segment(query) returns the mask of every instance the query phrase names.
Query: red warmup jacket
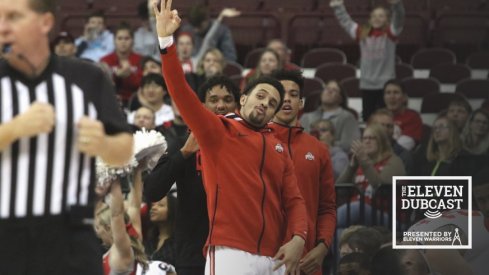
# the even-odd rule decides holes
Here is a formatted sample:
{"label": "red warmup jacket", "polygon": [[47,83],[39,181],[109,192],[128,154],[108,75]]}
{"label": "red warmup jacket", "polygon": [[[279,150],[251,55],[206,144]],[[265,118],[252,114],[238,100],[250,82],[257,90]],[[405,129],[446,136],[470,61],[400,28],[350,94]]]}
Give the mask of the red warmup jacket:
{"label": "red warmup jacket", "polygon": [[[307,240],[306,210],[303,199],[298,188],[293,166],[285,145],[275,138],[270,128],[255,129],[238,116],[230,117],[217,116],[205,108],[185,80],[184,74],[176,53],[176,47],[173,45],[163,51],[161,56],[164,78],[173,101],[178,107],[183,118],[196,137],[201,151],[202,161],[202,171],[206,193],[210,227],[207,246],[227,246],[255,254],[273,257],[283,243],[283,239],[289,239],[295,234]],[[291,232],[291,236],[285,236],[286,232]]]}
{"label": "red warmup jacket", "polygon": [[305,254],[316,246],[319,242],[323,242],[327,247],[331,247],[336,225],[336,197],[332,164],[327,147],[312,136],[304,132],[302,127],[290,127],[275,123],[270,123],[270,127],[274,130],[275,136],[281,140],[287,147],[295,168],[295,173],[298,180],[298,185],[305,202],[307,211],[308,231],[308,236],[305,248]]}
{"label": "red warmup jacket", "polygon": [[142,70],[140,65],[142,57],[135,53],[131,53],[129,57],[129,62],[131,65],[131,73],[128,77],[124,78],[120,78],[115,75],[115,70],[120,66],[119,59],[116,53],[114,52],[102,58],[101,61],[107,64],[111,69],[114,82],[115,82],[117,94],[121,96],[122,100],[127,101],[131,98],[132,94],[138,90],[142,77]]}

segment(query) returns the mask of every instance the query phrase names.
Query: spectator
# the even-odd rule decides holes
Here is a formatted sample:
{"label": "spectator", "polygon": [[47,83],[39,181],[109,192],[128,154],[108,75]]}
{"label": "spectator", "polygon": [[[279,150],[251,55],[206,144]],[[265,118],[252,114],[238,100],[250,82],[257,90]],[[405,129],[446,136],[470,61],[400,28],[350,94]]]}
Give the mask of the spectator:
{"label": "spectator", "polygon": [[177,42],[177,50],[179,57],[182,66],[185,73],[190,73],[198,71],[197,70],[198,63],[202,58],[209,48],[210,49],[212,44],[216,38],[217,31],[218,31],[224,17],[235,17],[240,15],[239,11],[235,9],[225,8],[221,12],[216,20],[214,20],[209,30],[206,34],[200,47],[195,54],[192,47],[194,47],[193,42],[192,33],[183,32],[178,35]]}
{"label": "spectator", "polygon": [[[306,208],[295,178],[292,162],[285,147],[271,134],[267,124],[281,107],[285,93],[282,85],[276,79],[264,77],[248,85],[240,99],[239,115],[217,116],[205,108],[184,80],[184,75],[173,42],[173,34],[179,27],[181,20],[175,11],[171,11],[171,1],[161,4],[160,9],[154,4],[163,63],[163,73],[168,84],[169,92],[187,124],[195,136],[202,151],[202,165],[209,215],[209,235],[206,247],[208,260],[206,274],[212,269],[217,274],[241,274],[250,273],[271,274],[275,272],[299,273],[299,263],[307,234]],[[275,263],[273,258],[280,259]],[[238,154],[240,161],[236,161]]]}
{"label": "spectator", "polygon": [[381,275],[390,275],[394,274],[399,275],[404,275],[403,268],[401,262],[399,253],[397,250],[393,250],[389,245],[388,247],[384,247],[377,251],[373,257],[371,261],[370,268],[370,274]]}
{"label": "spectator", "polygon": [[358,275],[370,275],[369,270],[369,261],[368,257],[365,253],[361,253],[355,252],[357,253],[352,253],[347,255],[340,260],[338,270],[338,275],[349,275],[353,274]]}
{"label": "spectator", "polygon": [[[189,13],[188,23],[183,25],[182,26],[180,31],[189,33],[192,35],[193,45],[193,56],[196,56],[199,50],[204,43],[205,38],[215,20],[210,20],[208,8],[203,3],[192,7]],[[237,61],[237,55],[235,46],[230,29],[225,24],[220,24],[217,29],[215,34],[213,36],[214,38],[209,41],[209,48],[216,48],[220,50],[226,60],[233,61]]]}
{"label": "spectator", "polygon": [[[164,102],[164,98],[167,93],[167,88],[162,76],[157,74],[149,74],[144,76],[141,82],[141,92],[146,102],[145,106],[154,111],[155,117],[155,124],[157,127],[168,121],[174,120],[174,115],[171,107]],[[128,122],[134,124],[134,120],[135,112],[131,112],[128,117]]]}
{"label": "spectator", "polygon": [[395,79],[396,45],[404,24],[404,8],[401,0],[389,0],[392,14],[385,8],[380,6],[373,9],[370,14],[368,25],[362,26],[352,20],[344,6],[343,0],[331,0],[330,4],[340,24],[349,35],[360,44],[360,50],[361,54],[360,63],[360,88],[362,92],[362,100],[363,120],[367,121],[370,115],[378,108],[384,107],[383,94],[382,88],[389,79]]}
{"label": "spectator", "polygon": [[155,114],[153,110],[147,107],[143,106],[139,108],[139,109],[135,111],[134,118],[134,122],[133,126],[135,126],[134,131],[134,132],[143,129],[143,128],[149,131],[150,130],[155,129]]}
{"label": "spectator", "polygon": [[136,92],[140,85],[142,75],[141,64],[141,56],[133,52],[133,34],[129,26],[124,24],[119,26],[115,32],[115,51],[108,55],[103,57],[100,61],[106,64],[111,68],[113,78],[116,88],[117,93],[121,98],[122,102],[126,105],[133,94]]}
{"label": "spectator", "polygon": [[86,22],[84,26],[84,31],[83,35],[75,40],[75,43],[77,47],[77,51],[76,56],[79,57],[89,59],[95,62],[99,62],[100,59],[110,53],[114,50],[114,36],[110,31],[106,29],[105,22],[105,15],[101,12],[96,12],[89,15]]}
{"label": "spectator", "polygon": [[325,256],[333,243],[333,237],[336,225],[336,209],[334,183],[334,179],[331,160],[327,148],[316,139],[303,131],[303,128],[299,126],[298,116],[303,107],[303,93],[304,79],[300,71],[282,71],[274,72],[273,77],[280,81],[285,90],[284,102],[281,109],[274,117],[270,126],[274,131],[277,138],[287,145],[290,156],[294,164],[296,177],[300,179],[299,188],[306,202],[309,233],[306,243],[305,250],[306,255],[302,258],[301,271],[307,274],[322,274],[321,268]]}
{"label": "spectator", "polygon": [[470,175],[470,171],[478,166],[476,166],[469,169],[472,158],[468,157],[466,152],[462,149],[462,144],[456,124],[445,115],[440,115],[433,123],[431,135],[427,145],[423,145],[415,152],[414,159],[415,166],[414,167],[413,175],[420,176],[455,176]]}
{"label": "spectator", "polygon": [[377,230],[371,227],[362,227],[352,233],[350,237],[346,241],[349,248],[355,253],[363,253],[369,257],[369,261],[381,247],[383,238],[381,233]]}
{"label": "spectator", "polygon": [[339,240],[339,254],[340,258],[342,258],[346,255],[354,252],[350,246],[348,245],[348,241],[351,236],[358,230],[362,228],[363,228],[367,227],[363,225],[352,225],[342,230]]}
{"label": "spectator", "polygon": [[[198,162],[201,153],[193,135],[189,133],[176,107],[173,103],[175,118],[172,124],[166,124],[163,131],[168,143],[168,154],[161,157],[157,165],[150,175],[145,179],[145,192],[149,200],[154,201],[165,195],[172,187],[176,183],[178,195],[178,206],[177,229],[175,235],[176,265],[179,275],[204,274],[205,262],[202,252],[209,230],[208,213],[206,203],[206,196],[202,180],[202,174]],[[224,76],[211,77],[199,90],[199,98],[207,109],[217,115],[223,115],[234,111],[239,99],[239,90],[231,80]]]}
{"label": "spectator", "polygon": [[315,111],[302,115],[301,122],[306,131],[310,132],[311,126],[312,123],[320,119],[327,119],[332,121],[335,127],[336,132],[335,137],[335,144],[347,152],[349,151],[353,140],[360,138],[360,132],[357,119],[354,116],[348,109],[347,104],[347,97],[346,93],[337,81],[329,81],[326,86],[321,95],[321,106]]}
{"label": "spectator", "polygon": [[75,57],[76,53],[76,47],[74,41],[75,41],[72,35],[65,31],[61,31],[53,41],[52,43],[52,47],[55,54],[59,56],[70,57]]}
{"label": "spectator", "polygon": [[198,64],[196,73],[186,73],[186,79],[189,84],[193,89],[193,90],[198,91],[203,83],[211,77],[221,75],[226,65],[226,62],[221,52],[218,49],[214,48],[213,49],[209,49],[204,53],[203,57]]}
{"label": "spectator", "polygon": [[461,133],[463,130],[466,124],[467,120],[472,112],[472,108],[469,103],[465,98],[458,98],[460,99],[455,99],[450,102],[447,111],[446,115],[448,119],[454,122],[457,127],[458,132]]}
{"label": "spectator", "polygon": [[149,56],[159,61],[159,53],[158,42],[156,33],[155,29],[154,21],[150,18],[148,10],[148,6],[151,2],[151,0],[141,2],[138,6],[138,15],[141,21],[141,25],[134,33],[134,52],[142,56]]}
{"label": "spectator", "polygon": [[423,255],[421,250],[409,249],[401,250],[400,260],[402,268],[405,275],[429,275],[433,274],[428,263]]}
{"label": "spectator", "polygon": [[[149,56],[147,56],[142,58],[141,64],[142,72],[143,77],[151,73],[161,75],[162,71],[161,70],[161,62],[160,62]],[[128,108],[130,112],[135,111],[141,107],[148,104],[142,93],[141,87],[140,86],[136,93],[134,93],[129,101]],[[165,102],[170,101],[165,98]]]}
{"label": "spectator", "polygon": [[[117,180],[111,183],[110,190],[111,197],[109,206],[103,204],[97,211],[95,222],[95,230],[97,234],[102,241],[103,245],[108,247],[109,249],[103,257],[104,275],[117,274],[128,274],[133,273],[136,269],[136,264],[140,264],[146,269],[148,265],[148,260],[144,252],[144,247],[141,242],[142,238],[140,223],[140,216],[138,216],[139,222],[130,219],[129,215],[125,212],[123,198],[120,182],[121,181]],[[139,211],[139,204],[136,209]]]}
{"label": "spectator", "polygon": [[468,122],[463,131],[461,136],[462,140],[463,148],[471,154],[478,155],[489,155],[489,112],[483,109],[479,109],[474,111],[468,120]]}
{"label": "spectator", "polygon": [[300,67],[293,63],[291,63],[291,51],[283,41],[279,39],[273,39],[268,42],[267,47],[268,48],[273,50],[278,54],[280,62],[280,68],[281,67],[286,70],[300,70]]}
{"label": "spectator", "polygon": [[[358,195],[353,196],[350,203],[350,220],[347,220],[348,216],[348,208],[346,204],[339,207],[337,212],[338,216],[338,226],[344,228],[351,224],[355,224],[361,220],[361,215],[363,214],[366,219],[364,223],[368,225],[372,224],[371,213],[372,209],[370,205],[375,191],[380,185],[385,184],[392,185],[392,176],[405,176],[405,169],[401,159],[394,154],[391,147],[391,143],[384,130],[381,126],[374,124],[367,126],[363,133],[362,141],[354,141],[351,148],[351,159],[350,164],[337,181],[337,183],[354,183],[363,194],[365,201],[365,213],[360,213],[360,204]],[[381,219],[380,215],[376,215]]]}
{"label": "spectator", "polygon": [[335,181],[339,176],[346,168],[349,163],[348,155],[339,147],[335,145],[335,131],[334,124],[329,120],[321,119],[312,124],[311,130],[311,134],[316,137],[324,144],[328,146],[328,148],[333,167]]}
{"label": "spectator", "polygon": [[410,151],[407,150],[397,142],[394,138],[394,122],[392,112],[386,109],[379,109],[372,114],[368,122],[368,125],[372,124],[377,124],[383,127],[386,133],[390,140],[393,151],[402,161],[406,170],[406,174],[410,174],[413,166],[413,157]]}
{"label": "spectator", "polygon": [[273,71],[282,69],[280,59],[278,54],[274,50],[270,49],[265,49],[260,56],[258,64],[256,68],[251,70],[244,78],[242,84],[242,88],[249,83],[254,80],[262,76],[270,76]]}
{"label": "spectator", "polygon": [[175,222],[178,214],[177,209],[177,200],[173,194],[170,193],[159,201],[153,203],[150,212],[150,217],[151,225],[147,232],[147,238],[145,241],[145,250],[149,259],[155,261],[155,260],[164,262],[175,266],[175,246],[174,242],[175,226]]}
{"label": "spectator", "polygon": [[395,125],[396,128],[392,136],[397,142],[400,145],[407,150],[411,150],[421,141],[423,125],[420,114],[413,110],[407,108],[407,102],[408,98],[400,81],[396,80],[389,80],[384,87],[384,100],[387,109],[392,112]]}

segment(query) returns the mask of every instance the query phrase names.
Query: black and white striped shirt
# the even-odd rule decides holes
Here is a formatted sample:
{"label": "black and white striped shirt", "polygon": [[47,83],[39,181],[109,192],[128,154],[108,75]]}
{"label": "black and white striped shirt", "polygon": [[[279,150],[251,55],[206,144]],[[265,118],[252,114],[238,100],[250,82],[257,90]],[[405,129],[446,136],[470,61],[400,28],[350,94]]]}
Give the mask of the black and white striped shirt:
{"label": "black and white striped shirt", "polygon": [[99,120],[104,124],[107,134],[115,134],[121,132],[131,132],[124,120],[116,102],[113,86],[101,70],[86,62],[73,59],[60,58],[53,55],[47,68],[39,78],[31,81],[12,68],[4,60],[0,61],[0,123],[8,122],[17,115],[27,110],[34,101],[50,103],[55,109],[56,120],[54,130],[48,134],[41,134],[31,138],[23,138],[14,142],[0,153],[0,220],[58,215],[65,213],[73,206],[86,206],[93,201],[93,185],[95,176],[94,160],[78,150],[77,145],[78,130],[76,126],[81,117],[86,116]]}

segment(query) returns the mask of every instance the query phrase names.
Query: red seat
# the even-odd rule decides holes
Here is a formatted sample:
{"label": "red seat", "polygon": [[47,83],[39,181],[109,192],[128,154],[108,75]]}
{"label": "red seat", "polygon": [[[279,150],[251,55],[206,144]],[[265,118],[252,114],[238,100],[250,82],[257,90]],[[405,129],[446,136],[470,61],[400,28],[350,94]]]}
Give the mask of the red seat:
{"label": "red seat", "polygon": [[325,64],[320,66],[316,69],[315,76],[316,77],[320,78],[326,83],[331,80],[341,81],[347,78],[356,76],[356,69],[353,65],[349,64],[335,63]]}
{"label": "red seat", "polygon": [[434,93],[440,93],[440,85],[439,81],[433,78],[428,78],[424,79],[411,77],[402,80],[402,85],[406,94],[410,97],[416,97],[420,98],[426,95]]}
{"label": "red seat", "polygon": [[396,64],[396,78],[401,80],[409,77],[413,77],[414,71],[414,70],[411,65],[402,63],[400,64]]}
{"label": "red seat", "polygon": [[247,53],[245,58],[244,65],[245,68],[255,68],[257,65],[260,57],[264,50],[264,48],[256,48],[258,49],[253,49],[253,50]]}
{"label": "red seat", "polygon": [[447,63],[455,63],[456,59],[455,54],[451,51],[446,49],[438,48],[433,48],[431,49],[424,49],[419,51],[412,56],[411,63],[414,69],[430,69],[440,64]]}
{"label": "red seat", "polygon": [[352,97],[360,97],[362,96],[361,92],[359,88],[359,79],[355,77],[348,77],[350,78],[343,79],[340,83],[342,87],[346,93],[349,98]]}
{"label": "red seat", "polygon": [[471,54],[467,59],[466,64],[472,69],[476,69],[489,70],[489,52],[485,51],[486,52],[476,52]]}
{"label": "red seat", "polygon": [[265,1],[261,1],[263,6],[262,7],[263,10],[272,11],[277,11],[282,12],[285,10],[290,10],[294,12],[303,11],[309,11],[312,9],[314,0],[285,0],[287,1],[281,0],[267,0]]}
{"label": "red seat", "polygon": [[438,113],[446,109],[447,109],[449,104],[452,100],[457,99],[463,100],[465,98],[464,97],[458,94],[452,93],[433,93],[424,96],[423,99],[421,107],[421,113]]}
{"label": "red seat", "polygon": [[[227,7],[231,8],[235,8],[239,10],[244,12],[249,11],[256,11],[260,9],[260,3],[263,1],[259,0],[234,1],[233,0],[232,5],[229,0],[208,0],[209,5],[210,9],[216,13],[219,13],[223,8]],[[190,4],[195,0],[186,0],[186,2],[190,2]],[[174,2],[174,3],[179,2],[181,1],[179,0]]]}
{"label": "red seat", "polygon": [[458,83],[457,82],[456,91],[454,92],[462,94],[466,97],[469,98],[483,98],[481,99],[489,98],[489,80],[473,79],[465,79]]}
{"label": "red seat", "polygon": [[322,91],[324,89],[325,85],[325,84],[321,79],[317,78],[305,78],[304,81],[304,89],[303,87],[304,93],[304,97],[306,97],[318,90]]}
{"label": "red seat", "polygon": [[229,76],[229,77],[232,76],[237,75],[241,76],[242,74],[243,69],[241,65],[237,63],[228,61],[225,63],[227,63],[226,66],[223,71],[224,75]]}
{"label": "red seat", "polygon": [[438,79],[442,83],[451,84],[455,84],[464,79],[470,78],[471,74],[470,68],[464,64],[453,64],[447,63],[445,64],[440,64],[432,68],[430,72],[430,77]]}
{"label": "red seat", "polygon": [[313,49],[307,52],[303,57],[301,63],[301,67],[306,68],[315,68],[322,64],[331,63],[346,63],[347,59],[345,53],[340,50],[331,48],[319,48],[317,49]]}

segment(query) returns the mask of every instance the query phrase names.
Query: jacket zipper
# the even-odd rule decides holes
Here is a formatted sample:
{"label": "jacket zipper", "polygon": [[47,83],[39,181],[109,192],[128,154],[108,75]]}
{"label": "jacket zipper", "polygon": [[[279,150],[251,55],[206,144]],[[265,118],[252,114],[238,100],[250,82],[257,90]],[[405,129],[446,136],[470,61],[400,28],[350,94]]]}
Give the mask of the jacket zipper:
{"label": "jacket zipper", "polygon": [[265,158],[265,154],[266,148],[265,144],[266,144],[264,135],[262,132],[262,144],[263,142],[262,158],[260,166],[260,170],[259,172],[262,183],[263,189],[261,206],[262,222],[263,226],[258,240],[257,247],[257,254],[260,254],[261,244],[265,229],[266,224],[265,221],[264,208],[266,193],[266,187],[264,179],[262,174],[264,166]]}
{"label": "jacket zipper", "polygon": [[290,157],[292,158],[291,140],[292,134],[292,128],[289,128],[288,131],[288,149]]}
{"label": "jacket zipper", "polygon": [[217,210],[218,198],[219,185],[217,185],[215,197],[215,201],[214,212],[213,214],[211,226],[209,234],[209,243],[211,243],[213,230],[214,226],[215,219]]}

